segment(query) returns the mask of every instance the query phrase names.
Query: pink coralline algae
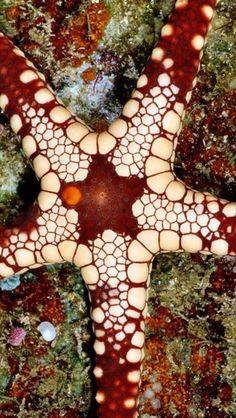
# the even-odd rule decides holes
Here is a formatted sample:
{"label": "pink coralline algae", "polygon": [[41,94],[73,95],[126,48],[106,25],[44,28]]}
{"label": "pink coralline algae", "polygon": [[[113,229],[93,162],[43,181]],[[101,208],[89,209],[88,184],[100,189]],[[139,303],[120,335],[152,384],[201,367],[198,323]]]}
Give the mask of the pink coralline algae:
{"label": "pink coralline algae", "polygon": [[13,346],[20,346],[25,338],[27,333],[26,332],[24,328],[20,327],[16,327],[14,328],[13,328],[8,339],[8,342]]}

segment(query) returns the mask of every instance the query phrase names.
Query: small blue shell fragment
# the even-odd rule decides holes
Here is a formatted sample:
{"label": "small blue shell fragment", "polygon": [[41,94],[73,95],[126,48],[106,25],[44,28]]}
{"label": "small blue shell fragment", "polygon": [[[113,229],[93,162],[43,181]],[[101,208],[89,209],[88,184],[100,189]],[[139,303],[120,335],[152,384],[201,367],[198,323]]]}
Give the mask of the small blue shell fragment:
{"label": "small blue shell fragment", "polygon": [[54,340],[57,334],[56,329],[52,323],[48,321],[44,321],[42,322],[41,322],[37,328],[37,329],[41,334],[42,337],[45,341],[50,342]]}
{"label": "small blue shell fragment", "polygon": [[20,275],[13,275],[0,281],[0,290],[5,291],[10,291],[16,289],[20,284]]}

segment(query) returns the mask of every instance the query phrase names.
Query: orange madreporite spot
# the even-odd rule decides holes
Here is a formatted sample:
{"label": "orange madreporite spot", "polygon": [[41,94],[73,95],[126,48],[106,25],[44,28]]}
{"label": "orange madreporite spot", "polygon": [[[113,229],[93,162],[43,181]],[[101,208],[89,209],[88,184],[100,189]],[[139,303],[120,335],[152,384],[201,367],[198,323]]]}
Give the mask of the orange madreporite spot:
{"label": "orange madreporite spot", "polygon": [[82,197],[81,191],[80,190],[78,186],[74,185],[68,185],[64,187],[64,188],[61,195],[62,200],[69,206],[73,206],[78,204],[80,201]]}

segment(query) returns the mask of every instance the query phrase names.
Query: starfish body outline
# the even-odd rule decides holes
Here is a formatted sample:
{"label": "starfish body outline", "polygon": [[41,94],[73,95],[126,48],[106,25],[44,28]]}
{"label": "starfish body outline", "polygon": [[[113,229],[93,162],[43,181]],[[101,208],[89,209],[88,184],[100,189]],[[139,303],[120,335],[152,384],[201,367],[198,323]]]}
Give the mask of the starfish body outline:
{"label": "starfish body outline", "polygon": [[9,116],[12,129],[21,137],[23,149],[30,160],[40,183],[41,190],[29,216],[21,226],[3,230],[0,240],[0,276],[5,277],[48,263],[69,261],[79,266],[89,292],[95,336],[96,365],[94,371],[97,383],[98,417],[105,418],[115,413],[117,418],[132,418],[137,416],[138,391],[144,343],[144,328],[151,266],[155,253],[173,251],[207,252],[220,255],[236,253],[236,243],[234,227],[236,218],[236,205],[186,187],[173,172],[174,153],[185,110],[195,83],[204,44],[216,4],[216,0],[177,0],[174,12],[161,32],[161,39],[155,47],[130,99],[125,106],[120,117],[111,124],[108,130],[99,134],[93,131],[63,105],[46,83],[44,77],[4,35],[0,34],[0,56],[2,60],[0,71],[0,107]]}

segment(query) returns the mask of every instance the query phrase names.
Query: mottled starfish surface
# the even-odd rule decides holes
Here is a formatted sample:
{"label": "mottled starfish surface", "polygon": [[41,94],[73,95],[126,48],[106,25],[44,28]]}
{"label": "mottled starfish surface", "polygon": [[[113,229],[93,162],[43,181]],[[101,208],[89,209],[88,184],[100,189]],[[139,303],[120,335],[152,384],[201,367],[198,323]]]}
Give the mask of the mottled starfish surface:
{"label": "mottled starfish surface", "polygon": [[60,102],[46,83],[44,78],[6,36],[0,35],[0,106],[9,118],[12,129],[18,134],[24,151],[30,160],[40,183],[41,190],[35,203],[22,225],[3,231],[0,240],[0,276],[4,277],[49,263],[69,261],[80,267],[91,301],[91,314],[95,335],[96,366],[94,370],[97,386],[98,418],[137,418],[138,391],[144,342],[144,326],[149,278],[153,258],[158,252],[183,251],[209,253],[221,255],[236,253],[235,223],[236,219],[236,205],[190,189],[173,173],[173,164],[177,140],[187,103],[190,99],[210,22],[217,0],[178,0],[168,23],[163,27],[159,43],[154,49],[145,69],[138,80],[136,89],[125,106],[120,117],[111,124],[107,131],[97,134],[88,127]]}

